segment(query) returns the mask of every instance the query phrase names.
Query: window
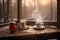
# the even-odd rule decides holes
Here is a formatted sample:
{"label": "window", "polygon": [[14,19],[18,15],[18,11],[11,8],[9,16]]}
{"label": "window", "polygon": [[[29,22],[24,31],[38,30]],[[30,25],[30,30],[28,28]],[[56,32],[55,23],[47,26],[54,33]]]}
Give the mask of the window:
{"label": "window", "polygon": [[[28,18],[32,19],[33,18],[33,19],[39,20],[39,21],[42,20],[42,21],[45,21],[45,22],[48,21],[48,22],[57,22],[57,0],[22,0],[21,2],[22,2],[22,7],[21,7],[22,9],[21,9],[22,13],[20,13],[20,18],[22,18],[23,19],[24,18],[24,19],[27,19]],[[17,19],[18,16],[17,16],[17,13],[18,13],[18,1],[17,0],[9,0],[9,5],[7,0],[0,0],[0,19],[2,19],[2,20],[0,20],[0,22],[8,22],[7,20],[9,20],[9,17],[10,19]],[[20,5],[21,6],[21,5]]]}
{"label": "window", "polygon": [[9,13],[8,8],[8,4],[7,0],[0,0],[0,23],[8,23],[9,21],[9,14],[8,11]]}
{"label": "window", "polygon": [[22,14],[21,18],[34,18],[38,20],[41,20],[47,22],[45,21],[52,22],[57,22],[57,0],[22,0]]}
{"label": "window", "polygon": [[9,19],[17,19],[17,0],[0,0],[0,23],[8,23],[9,21]]}

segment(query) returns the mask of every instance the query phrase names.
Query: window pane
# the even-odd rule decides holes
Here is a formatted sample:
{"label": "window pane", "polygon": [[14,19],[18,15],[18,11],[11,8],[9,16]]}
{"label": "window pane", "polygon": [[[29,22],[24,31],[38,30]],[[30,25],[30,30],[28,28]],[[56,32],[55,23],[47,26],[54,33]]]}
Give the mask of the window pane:
{"label": "window pane", "polygon": [[57,12],[57,0],[22,0],[22,18],[34,18],[38,20],[40,20],[40,19],[44,21],[56,21],[57,19],[57,14],[56,16]]}

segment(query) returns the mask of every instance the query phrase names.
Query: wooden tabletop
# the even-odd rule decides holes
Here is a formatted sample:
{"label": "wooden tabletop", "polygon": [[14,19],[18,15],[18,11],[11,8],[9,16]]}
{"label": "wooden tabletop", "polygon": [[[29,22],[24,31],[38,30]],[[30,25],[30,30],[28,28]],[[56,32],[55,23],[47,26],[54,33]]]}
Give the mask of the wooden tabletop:
{"label": "wooden tabletop", "polygon": [[8,29],[1,31],[0,29],[0,37],[5,37],[16,36],[20,36],[29,35],[42,34],[49,33],[60,32],[60,29],[58,29],[46,28],[43,30],[35,30],[34,28],[30,28],[26,30],[19,30],[18,32],[18,30],[14,33],[10,33],[9,29]]}

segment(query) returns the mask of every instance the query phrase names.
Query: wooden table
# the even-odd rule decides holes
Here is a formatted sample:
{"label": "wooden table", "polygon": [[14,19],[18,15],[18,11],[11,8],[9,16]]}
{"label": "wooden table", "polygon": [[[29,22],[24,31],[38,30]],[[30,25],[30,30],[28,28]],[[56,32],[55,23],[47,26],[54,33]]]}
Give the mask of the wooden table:
{"label": "wooden table", "polygon": [[18,31],[17,29],[16,33],[12,33],[12,35],[9,30],[10,29],[3,30],[5,31],[0,31],[0,37],[6,37],[15,36],[19,36],[32,35],[40,34],[53,33],[60,32],[60,29],[58,29],[46,28],[43,30],[35,30],[35,29],[31,27],[32,28],[30,28],[26,30],[20,30]]}

